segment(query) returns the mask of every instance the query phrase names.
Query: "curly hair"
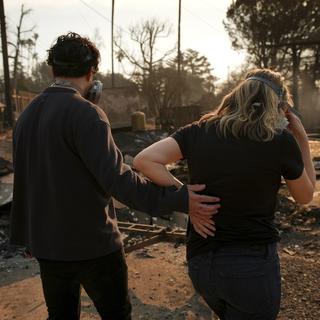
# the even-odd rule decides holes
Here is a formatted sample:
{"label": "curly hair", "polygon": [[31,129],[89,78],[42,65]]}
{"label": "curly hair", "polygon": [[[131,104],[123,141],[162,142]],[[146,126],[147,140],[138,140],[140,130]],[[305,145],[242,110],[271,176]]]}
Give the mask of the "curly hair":
{"label": "curly hair", "polygon": [[70,32],[65,35],[60,35],[48,51],[47,64],[51,66],[54,76],[71,77],[81,77],[89,73],[90,69],[94,72],[98,72],[98,65],[100,61],[100,53],[96,46],[86,37],[81,37],[78,33]]}

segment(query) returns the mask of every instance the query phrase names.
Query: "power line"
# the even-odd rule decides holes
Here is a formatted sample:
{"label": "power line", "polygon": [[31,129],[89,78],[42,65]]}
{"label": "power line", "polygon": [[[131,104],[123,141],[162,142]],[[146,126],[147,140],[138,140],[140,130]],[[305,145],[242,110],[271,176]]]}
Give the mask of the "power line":
{"label": "power line", "polygon": [[205,3],[209,6],[225,14],[226,12],[226,11],[219,7],[217,7],[213,5],[210,3],[210,4],[206,1],[204,0],[200,0]]}
{"label": "power line", "polygon": [[219,30],[214,26],[201,17],[198,17],[200,16],[194,14],[193,12],[188,9],[184,7],[182,7],[183,9],[196,18],[200,20],[211,28],[220,33],[222,31],[220,30]]}
{"label": "power line", "polygon": [[107,17],[102,14],[97,10],[93,7],[88,4],[84,1],[83,0],[79,0],[80,2],[88,8],[95,12],[98,15],[102,18],[106,20],[111,23],[111,20],[107,18]]}
{"label": "power line", "polygon": [[77,8],[77,10],[82,19],[83,19],[88,26],[88,27],[92,27],[89,23],[87,19],[85,17],[80,10],[80,9]]}
{"label": "power line", "polygon": [[[81,3],[94,12],[107,21],[111,24],[112,24],[112,20],[102,14],[97,10],[93,7],[88,4],[83,0],[79,0]],[[116,26],[116,27],[130,36],[131,36],[131,32],[122,27],[121,27],[116,24],[113,25]],[[162,54],[163,55],[165,55],[165,53],[156,48],[154,48],[155,51]]]}
{"label": "power line", "polygon": [[[94,12],[102,18],[107,21],[111,24],[112,24],[112,20],[107,17],[106,16],[102,14],[97,10],[93,7],[88,4],[84,1],[83,0],[79,0],[81,3]],[[114,24],[115,26],[126,33],[130,35],[130,32],[125,29],[124,28],[119,26],[116,24]]]}

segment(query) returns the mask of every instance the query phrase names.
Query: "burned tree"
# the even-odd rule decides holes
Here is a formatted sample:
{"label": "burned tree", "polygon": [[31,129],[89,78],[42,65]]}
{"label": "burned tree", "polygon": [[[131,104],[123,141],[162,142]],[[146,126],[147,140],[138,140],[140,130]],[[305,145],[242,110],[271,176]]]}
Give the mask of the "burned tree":
{"label": "burned tree", "polygon": [[[238,0],[232,2],[228,9],[224,24],[232,42],[233,48],[246,50],[249,54],[253,64],[259,67],[270,67],[284,69],[291,72],[293,50],[290,44],[299,41],[304,42],[320,40],[320,1],[308,0],[303,1],[297,0]],[[296,53],[299,65],[306,46],[296,46]],[[309,45],[309,50],[314,50],[313,46]]]}
{"label": "burned tree", "polygon": [[[35,31],[36,26],[32,26],[31,28],[24,28],[25,17],[29,15],[32,11],[32,9],[26,9],[22,3],[20,14],[18,25],[17,25],[15,34],[16,38],[16,42],[8,42],[13,48],[13,53],[9,57],[13,60],[12,65],[12,77],[13,89],[18,90],[19,88],[18,83],[19,77],[24,76],[25,68],[23,62],[32,60],[37,59],[37,55],[35,51],[35,47],[38,35]],[[28,57],[24,56],[24,50],[26,50],[28,54]]]}
{"label": "burned tree", "polygon": [[[296,108],[301,108],[300,99],[305,78],[308,79],[313,95],[318,89],[320,76],[319,65],[320,31],[320,1],[316,0],[307,0],[303,1],[297,0],[236,0],[229,6],[224,24],[231,39],[234,48],[246,50],[249,54],[251,63],[256,66],[263,68],[274,68],[279,70],[287,77],[292,79],[291,84],[294,101]],[[316,107],[309,94],[304,99],[304,104],[320,109],[320,104]],[[310,75],[306,77],[306,73]]]}
{"label": "burned tree", "polygon": [[133,67],[132,78],[135,82],[139,90],[143,97],[147,102],[150,111],[157,116],[159,113],[159,105],[158,101],[159,91],[160,90],[158,80],[156,75],[163,65],[164,61],[173,53],[174,49],[168,51],[163,53],[158,51],[158,43],[161,38],[167,38],[171,32],[171,26],[165,22],[161,22],[156,19],[152,19],[143,21],[129,28],[129,36],[134,45],[136,50],[130,52],[121,42],[121,37],[124,35],[119,35],[115,41],[115,45],[117,48],[117,55],[118,59],[126,59]]}
{"label": "burned tree", "polygon": [[[163,53],[159,52],[158,45],[161,38],[165,38],[170,35],[171,29],[166,23],[162,23],[154,19],[149,21],[144,21],[130,28],[130,38],[135,45],[136,51],[129,52],[125,47],[121,45],[121,38],[117,38],[116,45],[118,49],[117,55],[119,60],[126,59],[132,65],[134,69],[131,75],[141,94],[147,103],[150,114],[161,118],[161,110],[168,108],[189,104],[193,104],[204,101],[208,102],[213,97],[215,88],[213,83],[217,78],[213,76],[211,66],[207,58],[195,50],[189,49],[181,54],[181,68],[180,75],[177,71],[178,57],[173,55],[174,49],[168,51]],[[159,122],[164,125],[162,118]]]}

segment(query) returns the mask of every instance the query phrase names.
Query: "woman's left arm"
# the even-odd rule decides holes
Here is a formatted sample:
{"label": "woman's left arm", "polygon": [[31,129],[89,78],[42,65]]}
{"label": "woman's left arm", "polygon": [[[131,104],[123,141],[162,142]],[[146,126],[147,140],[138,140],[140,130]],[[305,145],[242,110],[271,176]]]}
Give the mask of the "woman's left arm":
{"label": "woman's left arm", "polygon": [[[152,181],[157,184],[163,186],[169,186],[174,185],[179,188],[179,187],[184,185],[167,170],[166,165],[177,161],[183,158],[180,148],[175,139],[170,137],[155,143],[142,151],[134,158],[133,165],[137,170],[141,172]],[[203,209],[203,212],[197,212],[189,213],[191,223],[193,224],[194,228],[202,237],[207,238],[207,235],[214,236],[215,224],[212,215],[205,214]],[[189,186],[190,189],[198,186]],[[220,201],[217,197],[215,201]],[[218,211],[214,211],[212,214],[216,213]],[[194,191],[198,191],[195,188]]]}
{"label": "woman's left arm", "polygon": [[184,184],[176,178],[167,170],[166,165],[177,161],[183,158],[178,144],[173,138],[169,137],[165,139],[155,143],[150,146],[142,151],[135,157],[133,161],[133,165],[136,169],[144,174],[148,178],[155,183],[162,186],[169,186],[174,185],[179,188]]}

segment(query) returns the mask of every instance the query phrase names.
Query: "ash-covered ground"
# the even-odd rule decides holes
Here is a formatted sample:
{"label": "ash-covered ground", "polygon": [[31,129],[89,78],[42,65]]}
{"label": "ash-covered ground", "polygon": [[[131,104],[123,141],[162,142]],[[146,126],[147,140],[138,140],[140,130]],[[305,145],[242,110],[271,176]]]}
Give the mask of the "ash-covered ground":
{"label": "ash-covered ground", "polygon": [[[320,320],[320,200],[318,192],[314,201],[308,206],[297,206],[290,197],[284,185],[279,192],[279,205],[276,212],[276,223],[280,231],[282,240],[279,245],[279,250],[282,267],[282,299],[281,310],[278,319],[289,320]],[[160,242],[153,245],[135,251],[127,255],[127,260],[129,271],[129,284],[133,307],[133,319],[159,320],[168,319],[193,319],[206,320],[212,319],[212,314],[205,304],[194,291],[187,275],[185,256],[185,247],[183,243],[172,243]],[[8,245],[8,236],[10,225],[9,204],[0,210],[0,318],[4,320],[21,319],[39,320],[45,318],[46,310],[43,298],[39,276],[39,270],[35,260],[25,256],[23,248],[13,248]],[[119,220],[145,224],[154,223],[172,227],[184,227],[186,218],[178,214],[171,220],[167,218],[154,220],[143,214],[124,208],[119,210]],[[82,302],[82,319],[100,319],[89,299],[83,291]],[[11,161],[11,143],[10,138],[1,136],[0,141],[0,156]],[[140,234],[127,234],[126,245],[132,245],[144,239]],[[182,163],[172,168],[174,173],[186,179],[186,165]],[[315,140],[310,142],[313,157],[320,157],[320,142]],[[131,150],[126,155],[126,160],[130,163],[131,156],[135,154],[136,150]],[[142,140],[147,144],[146,139],[136,139],[133,134],[128,138],[124,135],[130,141]]]}

